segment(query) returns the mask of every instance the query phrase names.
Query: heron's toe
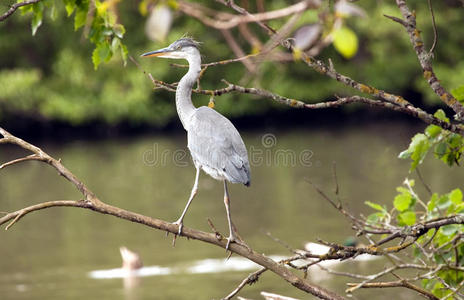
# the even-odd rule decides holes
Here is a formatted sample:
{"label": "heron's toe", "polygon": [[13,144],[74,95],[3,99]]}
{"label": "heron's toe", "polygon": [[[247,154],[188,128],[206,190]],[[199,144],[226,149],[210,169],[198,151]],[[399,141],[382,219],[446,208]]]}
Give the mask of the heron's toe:
{"label": "heron's toe", "polygon": [[226,250],[227,252],[229,249],[230,243],[237,242],[237,238],[236,240],[235,236],[231,236],[227,238]]}
{"label": "heron's toe", "polygon": [[177,225],[178,225],[178,235],[180,236],[182,232],[183,227],[183,223],[182,220],[178,220],[178,221],[172,223],[172,224]]}

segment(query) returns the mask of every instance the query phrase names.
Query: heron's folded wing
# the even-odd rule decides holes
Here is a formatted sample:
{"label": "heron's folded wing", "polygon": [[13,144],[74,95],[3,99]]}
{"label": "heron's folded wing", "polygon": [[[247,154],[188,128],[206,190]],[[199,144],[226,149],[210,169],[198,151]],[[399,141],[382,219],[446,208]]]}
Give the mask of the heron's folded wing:
{"label": "heron's folded wing", "polygon": [[192,116],[188,129],[188,146],[192,154],[193,158],[203,165],[224,172],[230,177],[230,181],[247,184],[250,179],[250,170],[247,152],[244,144],[237,130],[229,120],[214,110],[208,107],[199,107]]}

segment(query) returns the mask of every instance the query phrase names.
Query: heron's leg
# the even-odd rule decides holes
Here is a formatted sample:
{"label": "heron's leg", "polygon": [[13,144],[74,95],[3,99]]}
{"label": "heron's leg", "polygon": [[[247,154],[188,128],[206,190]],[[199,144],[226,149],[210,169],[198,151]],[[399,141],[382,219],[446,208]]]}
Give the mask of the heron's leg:
{"label": "heron's leg", "polygon": [[179,219],[175,222],[173,223],[179,225],[178,234],[181,235],[183,224],[183,219],[193,199],[197,193],[198,189],[198,184],[200,172],[200,166],[196,167],[196,175],[194,184],[188,201]]}
{"label": "heron's leg", "polygon": [[228,222],[229,228],[229,236],[226,247],[226,249],[227,251],[231,242],[236,242],[237,239],[235,235],[235,231],[232,223],[230,211],[230,201],[229,197],[227,183],[225,179],[224,182],[224,201],[226,209]]}

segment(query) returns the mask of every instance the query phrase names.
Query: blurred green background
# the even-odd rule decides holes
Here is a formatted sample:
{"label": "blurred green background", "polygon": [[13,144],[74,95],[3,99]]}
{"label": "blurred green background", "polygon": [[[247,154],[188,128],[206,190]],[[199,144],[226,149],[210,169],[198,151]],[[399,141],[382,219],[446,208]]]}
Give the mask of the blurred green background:
{"label": "blurred green background", "polygon": [[[50,16],[53,10],[45,8],[43,23],[35,35],[31,35],[31,16],[18,12],[0,24],[0,122],[9,124],[9,128],[19,127],[23,128],[31,124],[64,124],[72,126],[92,126],[96,124],[111,127],[120,125],[132,127],[144,126],[164,128],[177,119],[172,93],[159,90],[153,93],[153,84],[130,60],[124,67],[121,57],[117,55],[94,71],[91,57],[94,46],[84,37],[83,30],[74,31],[73,16],[67,18],[62,1],[56,1],[55,21]],[[330,57],[338,71],[360,82],[401,95],[413,103],[426,105],[430,110],[440,102],[425,81],[406,32],[400,25],[384,17],[383,13],[400,17],[399,11],[393,1],[356,1],[356,5],[365,10],[367,18],[351,17],[345,19],[345,25],[355,32],[359,41],[359,48],[355,56],[347,61],[330,45],[317,57],[326,61]],[[151,42],[147,37],[144,29],[147,18],[140,13],[140,1],[122,1],[117,4],[118,21],[126,27],[126,33],[123,40],[127,47],[130,55],[139,61],[144,69],[152,73],[155,78],[169,82],[177,82],[186,69],[170,67],[171,61],[159,59],[139,59],[140,53],[163,47],[187,33],[202,42],[203,62],[209,62],[233,58],[233,54],[220,32],[205,26],[197,20],[184,15],[170,6],[173,16],[173,22],[165,42]],[[323,101],[335,95],[351,95],[354,91],[312,70],[301,62],[263,62],[257,74],[242,82],[247,72],[241,62],[212,68],[207,71],[202,81],[202,88],[216,89],[224,86],[221,79],[250,86],[261,87],[282,95],[303,100],[309,103]],[[444,87],[450,90],[464,84],[464,38],[460,29],[464,16],[464,10],[460,1],[456,0],[434,1],[438,35],[438,41],[433,62],[436,73]],[[230,94],[216,98],[217,109],[229,117],[261,116],[290,109],[267,101],[251,101],[251,96]],[[433,37],[431,17],[425,0],[408,1],[411,7],[416,9],[418,25],[428,49],[432,43]],[[294,28],[316,21],[320,13],[333,5],[333,1],[323,1],[322,9],[306,11]],[[265,1],[266,10],[282,8],[293,3],[293,1]],[[246,53],[252,53],[251,47],[233,28],[232,32]],[[259,27],[250,23],[249,28],[264,42],[268,39]],[[227,8],[210,1],[197,1],[207,6],[230,12]],[[196,105],[205,105],[210,97],[195,95]],[[287,19],[269,21],[269,25],[279,28]],[[249,10],[256,11],[254,0],[249,2]],[[347,106],[344,111],[349,114],[358,110]]]}
{"label": "blurred green background", "polygon": [[[33,37],[31,33],[31,15],[21,15],[20,10],[0,24],[0,125],[16,135],[30,140],[63,162],[106,202],[135,211],[173,221],[184,205],[193,179],[193,166],[181,167],[170,160],[164,165],[148,165],[143,155],[154,148],[171,151],[186,150],[185,132],[154,132],[158,130],[182,128],[176,114],[173,93],[153,89],[153,85],[140,68],[129,60],[125,66],[119,54],[95,69],[91,58],[95,47],[85,36],[84,29],[74,30],[74,15],[66,17],[65,4],[75,0],[41,0],[56,5],[55,14],[49,6],[45,7],[43,23]],[[353,233],[346,222],[304,181],[307,176],[325,191],[333,191],[332,162],[337,162],[342,198],[356,214],[372,212],[363,201],[391,204],[396,189],[409,174],[409,163],[397,159],[398,153],[406,148],[412,136],[423,129],[424,124],[385,121],[380,118],[411,118],[402,114],[355,105],[326,111],[298,111],[271,101],[241,94],[228,94],[216,98],[216,109],[234,120],[248,146],[266,150],[262,143],[263,133],[273,133],[279,142],[273,150],[311,151],[311,166],[290,166],[283,164],[252,166],[253,185],[249,190],[237,185],[231,186],[234,216],[246,241],[267,254],[286,254],[285,250],[262,233],[268,230],[294,247],[317,238],[340,242]],[[119,299],[191,299],[186,290],[195,291],[198,298],[221,297],[245,277],[248,272],[233,272],[217,275],[187,275],[145,278],[138,298],[125,295],[120,280],[97,281],[88,277],[88,272],[97,269],[110,269],[121,265],[117,247],[124,245],[141,253],[146,265],[175,266],[207,258],[224,258],[224,251],[181,239],[175,249],[164,235],[118,219],[65,209],[58,209],[32,214],[1,235],[0,240],[9,247],[0,247],[1,266],[0,293],[9,299],[80,299],[84,298]],[[358,81],[399,95],[431,112],[443,106],[426,82],[406,31],[382,14],[401,17],[394,1],[360,0],[353,3],[366,12],[366,18],[351,16],[344,19],[345,26],[354,32],[359,42],[356,54],[347,60],[330,44],[317,57],[323,61],[331,59],[338,71]],[[211,62],[235,57],[222,34],[175,9],[176,1],[151,1],[151,5],[168,5],[174,20],[164,41],[152,42],[144,32],[148,17],[141,10],[150,0],[116,2],[118,21],[125,26],[124,42],[130,55],[159,80],[176,83],[186,71],[169,65],[174,61],[159,59],[139,59],[141,53],[163,47],[186,34],[202,42],[203,62]],[[209,68],[201,82],[201,88],[214,89],[225,87],[221,79],[251,87],[260,87],[282,95],[313,103],[357,92],[314,71],[301,62],[291,60],[287,62],[264,61],[252,77],[241,63]],[[58,177],[54,171],[37,163],[25,163],[0,173],[1,211],[11,211],[40,201],[78,198],[77,192]],[[450,91],[464,84],[464,36],[461,29],[464,16],[462,0],[433,1],[438,31],[438,43],[434,53],[434,69],[443,86]],[[186,226],[208,230],[206,218],[211,216],[221,231],[226,230],[221,185],[203,174],[200,180],[200,197],[189,213]],[[437,160],[427,159],[421,170],[434,191],[444,193],[462,185],[462,171],[457,168],[449,169]],[[290,296],[303,297],[301,293],[272,275],[265,274],[265,279],[245,290],[243,295],[257,298],[260,291],[270,289]],[[418,24],[427,48],[433,43],[433,33],[430,12],[425,0],[411,0],[407,3],[416,10]],[[293,28],[315,22],[325,14],[333,12],[334,1],[323,1],[321,9],[306,11]],[[364,292],[359,299],[412,299],[412,294],[391,290],[380,293],[373,291]],[[345,281],[337,278],[326,279],[317,273],[311,280],[321,280],[325,286],[344,294]],[[116,139],[87,139],[103,128],[104,134],[130,130],[139,134]],[[1,162],[21,156],[23,151],[15,147],[7,147],[0,154]],[[235,28],[231,32],[246,54],[255,51]],[[263,1],[266,10],[279,9],[297,1]],[[249,29],[264,43],[269,39],[255,24],[248,24]],[[206,6],[231,13],[229,9],[212,1],[196,1]],[[340,270],[368,273],[374,269],[350,265]],[[195,105],[207,105],[210,96],[194,95]],[[72,130],[68,140],[63,142],[57,135],[63,128]],[[248,3],[250,11],[256,12],[256,1],[236,0],[240,4]],[[288,19],[269,21],[271,27],[280,28]],[[7,0],[0,9],[1,14],[15,1]],[[368,121],[369,126],[352,125],[358,120]],[[310,128],[294,128],[310,124]],[[382,268],[383,261],[374,267]],[[87,135],[82,139],[77,132]]]}

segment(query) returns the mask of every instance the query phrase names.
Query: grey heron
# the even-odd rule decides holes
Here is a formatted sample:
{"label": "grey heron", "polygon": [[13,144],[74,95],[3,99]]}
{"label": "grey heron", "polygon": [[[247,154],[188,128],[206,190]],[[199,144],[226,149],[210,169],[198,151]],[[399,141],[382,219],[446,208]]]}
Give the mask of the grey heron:
{"label": "grey heron", "polygon": [[250,167],[246,147],[238,131],[228,119],[210,107],[202,106],[197,108],[192,104],[191,95],[193,86],[199,77],[201,69],[201,58],[198,43],[190,38],[181,38],[165,48],[141,54],[145,57],[157,57],[177,59],[186,59],[190,65],[188,71],[182,78],[176,88],[176,109],[182,124],[187,133],[188,145],[196,170],[195,181],[188,201],[180,217],[174,224],[179,225],[178,234],[181,235],[185,215],[193,199],[197,193],[200,169],[215,179],[224,181],[224,202],[226,209],[229,228],[229,235],[226,246],[227,251],[231,242],[240,242],[236,235],[235,229],[231,219],[230,204],[227,182],[240,183],[250,186]]}

